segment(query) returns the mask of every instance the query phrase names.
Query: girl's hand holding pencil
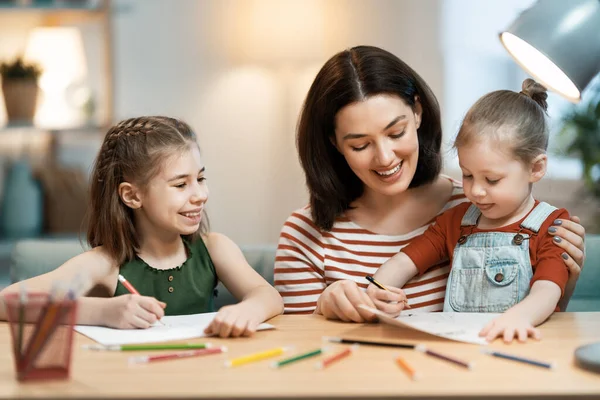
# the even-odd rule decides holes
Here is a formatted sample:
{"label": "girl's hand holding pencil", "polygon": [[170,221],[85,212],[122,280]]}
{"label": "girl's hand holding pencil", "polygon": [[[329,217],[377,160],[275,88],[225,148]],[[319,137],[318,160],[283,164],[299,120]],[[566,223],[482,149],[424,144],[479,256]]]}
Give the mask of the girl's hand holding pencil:
{"label": "girl's hand holding pencil", "polygon": [[383,285],[370,276],[366,276],[367,280],[372,283],[367,288],[367,293],[377,308],[382,311],[393,316],[397,316],[406,308],[410,308],[406,295],[403,290],[395,287]]}
{"label": "girl's hand holding pencil", "polygon": [[120,329],[145,329],[150,327],[158,321],[164,316],[164,309],[167,304],[152,297],[128,294],[114,297],[103,301],[102,315],[103,325],[113,328]]}

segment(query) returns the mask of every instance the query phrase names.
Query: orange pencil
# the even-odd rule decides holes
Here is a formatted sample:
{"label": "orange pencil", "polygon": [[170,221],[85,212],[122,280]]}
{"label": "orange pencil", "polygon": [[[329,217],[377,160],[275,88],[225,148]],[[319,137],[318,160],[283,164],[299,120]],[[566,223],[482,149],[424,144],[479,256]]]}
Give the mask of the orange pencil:
{"label": "orange pencil", "polygon": [[401,357],[397,357],[396,360],[397,365],[406,372],[409,377],[413,380],[417,380],[419,378],[419,374],[414,370],[414,368],[407,363],[406,360]]}
{"label": "orange pencil", "polygon": [[322,360],[318,362],[315,366],[318,369],[323,369],[336,362],[342,359],[347,357],[357,350],[359,346],[356,344],[344,350]]}

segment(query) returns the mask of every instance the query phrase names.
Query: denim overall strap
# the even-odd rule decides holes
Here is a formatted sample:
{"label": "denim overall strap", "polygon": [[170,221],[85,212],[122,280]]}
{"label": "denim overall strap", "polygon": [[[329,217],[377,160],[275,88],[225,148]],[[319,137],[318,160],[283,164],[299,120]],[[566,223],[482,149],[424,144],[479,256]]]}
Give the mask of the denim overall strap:
{"label": "denim overall strap", "polygon": [[481,214],[481,211],[473,204],[471,204],[461,220],[461,226],[467,226],[476,225],[479,218]]}
{"label": "denim overall strap", "polygon": [[557,208],[552,206],[545,202],[540,202],[531,212],[527,217],[520,225],[521,227],[537,233],[544,222]]}

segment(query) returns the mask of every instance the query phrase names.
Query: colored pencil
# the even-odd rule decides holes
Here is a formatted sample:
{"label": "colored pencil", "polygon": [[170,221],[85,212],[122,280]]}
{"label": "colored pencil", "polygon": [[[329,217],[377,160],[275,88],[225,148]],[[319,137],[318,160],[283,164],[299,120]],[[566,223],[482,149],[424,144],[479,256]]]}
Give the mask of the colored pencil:
{"label": "colored pencil", "polygon": [[357,350],[359,346],[355,344],[335,354],[319,362],[314,366],[318,369],[323,369],[336,362],[349,356]]}
{"label": "colored pencil", "polygon": [[225,367],[235,367],[262,360],[269,358],[275,357],[282,354],[289,349],[285,347],[279,347],[264,351],[247,355],[229,360],[225,362]]}
{"label": "colored pencil", "polygon": [[125,277],[120,274],[118,275],[118,279],[123,285],[131,294],[140,295],[140,294],[135,288]]}
{"label": "colored pencil", "polygon": [[379,288],[383,290],[390,291],[389,289],[377,281],[371,276],[368,275],[364,278],[370,282],[372,283]]}
{"label": "colored pencil", "polygon": [[428,349],[423,345],[417,345],[414,349],[439,359],[447,361],[468,369],[472,369],[473,363],[471,362],[467,362],[433,351]]}
{"label": "colored pencil", "polygon": [[164,361],[185,358],[201,356],[221,353],[227,351],[227,348],[224,346],[206,349],[192,350],[173,353],[159,355],[143,356],[130,357],[129,362],[134,364],[145,363],[150,363],[160,361]]}
{"label": "colored pencil", "polygon": [[316,356],[322,354],[324,350],[322,347],[318,349],[307,352],[279,361],[273,362],[271,365],[272,368],[279,368],[285,365],[286,365],[305,359]]}
{"label": "colored pencil", "polygon": [[549,369],[555,369],[555,363],[548,363],[534,360],[518,356],[511,355],[483,348],[481,350],[482,353],[505,359],[519,362],[524,363],[531,365]]}
{"label": "colored pencil", "polygon": [[140,351],[163,350],[180,350],[203,349],[212,347],[212,343],[191,343],[187,344],[183,343],[176,343],[172,344],[143,344],[121,345],[107,345],[109,346],[95,344],[82,346],[82,349],[102,351]]}
{"label": "colored pencil", "polygon": [[406,372],[409,377],[413,380],[417,380],[419,377],[419,375],[410,364],[409,365],[405,359],[401,357],[397,357],[395,361],[400,368]]}
{"label": "colored pencil", "polygon": [[[140,295],[140,294],[135,288],[123,275],[119,274],[118,279],[128,291],[132,294],[136,295]],[[165,324],[159,319],[157,322],[164,326]]]}
{"label": "colored pencil", "polygon": [[332,342],[348,344],[353,344],[368,345],[389,347],[393,347],[410,349],[414,349],[416,345],[407,343],[392,343],[373,341],[348,339],[336,337],[329,337],[325,336],[321,339]]}

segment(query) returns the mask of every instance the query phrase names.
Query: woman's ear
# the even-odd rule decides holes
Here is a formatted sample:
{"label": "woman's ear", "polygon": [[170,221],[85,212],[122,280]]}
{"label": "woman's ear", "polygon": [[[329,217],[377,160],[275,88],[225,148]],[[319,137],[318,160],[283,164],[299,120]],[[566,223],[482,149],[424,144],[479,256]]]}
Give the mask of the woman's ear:
{"label": "woman's ear", "polygon": [[530,165],[530,183],[535,183],[543,178],[547,170],[547,159],[548,159],[546,154],[540,154],[533,159]]}
{"label": "woman's ear", "polygon": [[414,112],[415,114],[415,122],[417,130],[420,127],[422,119],[422,105],[421,105],[419,96],[415,96],[414,100],[415,100]]}
{"label": "woman's ear", "polygon": [[118,188],[118,192],[119,196],[125,205],[130,208],[135,209],[141,208],[142,202],[140,192],[136,186],[128,182],[122,182]]}

